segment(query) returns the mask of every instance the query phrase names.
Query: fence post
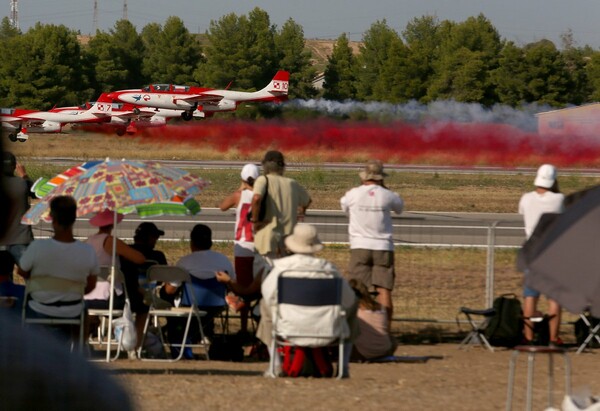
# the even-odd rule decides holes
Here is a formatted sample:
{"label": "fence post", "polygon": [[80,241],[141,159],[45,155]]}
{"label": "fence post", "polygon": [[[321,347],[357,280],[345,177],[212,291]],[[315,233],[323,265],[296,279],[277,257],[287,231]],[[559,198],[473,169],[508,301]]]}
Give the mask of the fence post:
{"label": "fence post", "polygon": [[494,293],[494,270],[495,248],[495,229],[499,222],[500,221],[493,221],[488,227],[487,255],[486,270],[486,307],[490,307],[493,305]]}

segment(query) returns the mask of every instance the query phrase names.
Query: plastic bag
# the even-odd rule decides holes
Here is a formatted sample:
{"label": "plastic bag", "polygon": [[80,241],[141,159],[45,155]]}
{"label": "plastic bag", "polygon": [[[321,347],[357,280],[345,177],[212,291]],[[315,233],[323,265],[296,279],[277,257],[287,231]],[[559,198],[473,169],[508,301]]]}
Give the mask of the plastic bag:
{"label": "plastic bag", "polygon": [[137,334],[134,322],[133,321],[133,317],[128,300],[123,309],[123,316],[113,320],[113,326],[115,330],[115,336],[117,340],[121,340],[122,348],[126,351],[130,351],[135,349],[137,344]]}

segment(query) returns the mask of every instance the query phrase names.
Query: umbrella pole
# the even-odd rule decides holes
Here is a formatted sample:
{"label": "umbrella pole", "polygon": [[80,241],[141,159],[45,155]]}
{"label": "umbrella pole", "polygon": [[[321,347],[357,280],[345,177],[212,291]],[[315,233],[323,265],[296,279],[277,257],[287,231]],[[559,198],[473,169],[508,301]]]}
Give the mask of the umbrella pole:
{"label": "umbrella pole", "polygon": [[116,253],[116,237],[115,233],[117,222],[117,213],[116,208],[113,213],[113,225],[112,240],[113,238],[111,263],[110,278],[109,306],[108,328],[107,341],[106,362],[110,362],[111,343],[112,329],[113,309],[114,305],[115,275]]}

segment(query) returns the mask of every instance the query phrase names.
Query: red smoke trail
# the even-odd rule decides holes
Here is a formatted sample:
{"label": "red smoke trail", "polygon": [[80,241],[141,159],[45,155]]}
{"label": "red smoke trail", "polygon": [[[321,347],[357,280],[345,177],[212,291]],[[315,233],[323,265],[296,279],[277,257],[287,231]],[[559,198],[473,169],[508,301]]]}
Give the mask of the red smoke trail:
{"label": "red smoke trail", "polygon": [[258,158],[267,149],[278,149],[290,157],[304,159],[308,161],[363,161],[370,158],[378,158],[386,162],[406,164],[483,165],[512,166],[536,166],[544,162],[552,163],[558,166],[576,166],[585,167],[596,166],[600,157],[600,138],[561,136],[541,136],[534,132],[527,132],[513,126],[502,124],[444,122],[432,122],[417,125],[398,122],[381,123],[324,120],[290,121],[236,121],[208,120],[198,124],[170,125],[166,127],[146,130],[142,141],[175,143],[179,142],[225,152],[236,149],[242,156]]}

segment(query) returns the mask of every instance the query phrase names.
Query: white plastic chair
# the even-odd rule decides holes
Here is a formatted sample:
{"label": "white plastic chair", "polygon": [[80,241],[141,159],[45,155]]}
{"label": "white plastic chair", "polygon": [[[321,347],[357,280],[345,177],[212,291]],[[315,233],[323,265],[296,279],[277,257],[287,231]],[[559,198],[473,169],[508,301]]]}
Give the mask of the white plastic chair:
{"label": "white plastic chair", "polygon": [[[88,343],[91,345],[102,345],[109,344],[111,348],[116,345],[116,353],[109,359],[112,361],[116,360],[120,355],[122,344],[123,333],[121,333],[118,341],[115,337],[115,326],[111,327],[111,336],[106,335],[108,327],[108,321],[110,313],[110,309],[97,309],[93,308],[88,310],[88,316],[92,317],[94,316],[99,318],[100,322],[97,331],[97,335],[95,339],[90,336]],[[125,304],[129,304],[129,300],[126,288],[124,284],[125,281],[123,273],[117,268],[115,268],[115,284],[122,284],[123,291],[125,294]],[[98,279],[104,281],[110,281],[110,276],[111,266],[101,266]],[[123,309],[112,309],[112,319],[122,317],[124,313]]]}
{"label": "white plastic chair", "polygon": [[[22,309],[22,322],[23,326],[32,325],[63,326],[79,326],[79,334],[78,345],[80,352],[83,352],[84,342],[84,329],[85,309],[83,303],[84,287],[83,283],[57,277],[41,276],[37,276],[27,281]],[[71,318],[57,317],[52,317],[48,316],[41,318],[28,316],[28,311],[29,301],[32,299],[30,294],[34,291],[56,291],[60,292],[69,291],[76,293],[80,293],[81,299],[67,302],[65,304],[72,304],[81,303],[82,308],[79,316]]]}

